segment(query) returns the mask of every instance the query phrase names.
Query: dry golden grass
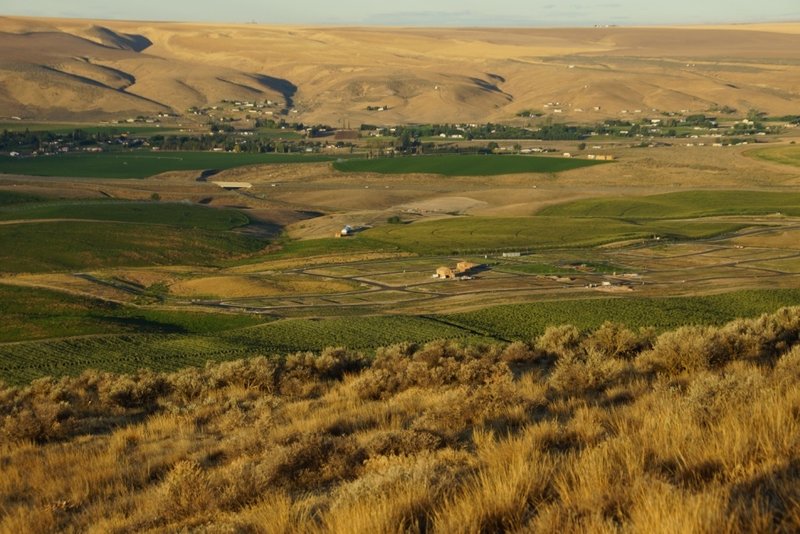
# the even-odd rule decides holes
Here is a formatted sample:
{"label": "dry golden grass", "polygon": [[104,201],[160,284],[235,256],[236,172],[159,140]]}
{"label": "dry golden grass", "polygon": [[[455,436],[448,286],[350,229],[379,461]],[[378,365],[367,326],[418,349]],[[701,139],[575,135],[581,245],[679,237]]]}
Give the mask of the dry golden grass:
{"label": "dry golden grass", "polygon": [[[625,110],[707,110],[712,104],[760,108],[774,115],[793,113],[799,101],[794,91],[800,77],[796,64],[800,42],[796,24],[674,28],[476,29],[288,27],[227,24],[198,24],[10,18],[0,18],[0,40],[8,66],[0,67],[0,77],[6,80],[2,104],[8,114],[66,118],[148,114],[216,103],[224,99],[266,99],[294,105],[302,122],[336,124],[344,117],[354,124],[376,123],[495,121],[514,119],[516,113],[527,108],[542,110],[546,102],[560,102],[567,120],[595,120],[602,116],[618,116]],[[153,44],[142,51],[130,46],[124,34],[142,35]],[[377,114],[366,110],[369,105],[389,105],[389,110]],[[273,78],[263,83],[254,73]]]}
{"label": "dry golden grass", "polygon": [[260,357],[165,375],[144,372],[125,377],[88,371],[78,377],[40,380],[25,388],[0,388],[0,532],[337,532],[640,532],[655,533],[798,532],[800,518],[800,309],[794,308],[716,328],[687,327],[658,336],[609,323],[590,333],[556,326],[534,341],[503,346],[461,346],[447,342],[386,347],[373,359],[338,348],[279,359]]}
{"label": "dry golden grass", "polygon": [[218,276],[195,278],[172,283],[169,287],[171,295],[185,297],[200,297],[235,298],[284,295],[335,293],[351,290],[355,287],[350,283],[323,279],[292,277],[286,276],[278,277],[222,275]]}

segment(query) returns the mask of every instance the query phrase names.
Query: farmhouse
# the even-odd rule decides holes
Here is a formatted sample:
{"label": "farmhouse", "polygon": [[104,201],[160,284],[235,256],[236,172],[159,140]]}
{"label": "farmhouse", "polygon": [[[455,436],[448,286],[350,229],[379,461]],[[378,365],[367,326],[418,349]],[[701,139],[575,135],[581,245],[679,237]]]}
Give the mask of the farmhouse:
{"label": "farmhouse", "polygon": [[457,273],[462,274],[468,274],[480,265],[469,262],[463,261],[457,264]]}
{"label": "farmhouse", "polygon": [[445,279],[455,279],[456,275],[452,269],[443,265],[442,267],[437,268],[435,276],[436,278]]}

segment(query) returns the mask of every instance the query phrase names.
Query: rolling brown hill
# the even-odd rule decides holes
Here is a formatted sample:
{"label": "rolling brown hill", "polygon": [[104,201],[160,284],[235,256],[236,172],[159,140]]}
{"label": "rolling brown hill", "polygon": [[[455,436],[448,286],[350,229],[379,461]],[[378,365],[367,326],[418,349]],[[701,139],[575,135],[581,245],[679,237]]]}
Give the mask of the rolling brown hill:
{"label": "rolling brown hill", "polygon": [[[213,105],[223,100],[274,100],[300,121],[339,124],[453,121],[459,122],[512,120],[520,110],[529,109],[554,115],[558,120],[586,120],[657,111],[705,111],[727,106],[743,111],[754,108],[774,114],[796,113],[800,106],[800,24],[671,28],[475,29],[287,27],[249,25],[67,20],[0,17],[0,116],[21,116],[33,119],[96,119],[165,112],[183,113],[191,106]],[[368,106],[389,106],[384,112],[367,111]]]}

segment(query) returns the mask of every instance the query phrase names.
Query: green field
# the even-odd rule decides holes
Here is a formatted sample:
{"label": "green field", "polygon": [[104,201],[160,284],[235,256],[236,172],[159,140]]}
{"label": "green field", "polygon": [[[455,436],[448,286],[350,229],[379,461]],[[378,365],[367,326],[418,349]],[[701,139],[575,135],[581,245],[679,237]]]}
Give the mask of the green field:
{"label": "green field", "polygon": [[531,250],[548,248],[581,247],[634,239],[649,238],[654,235],[678,239],[695,239],[715,236],[740,229],[740,225],[715,222],[629,221],[604,218],[594,219],[590,222],[576,218],[539,216],[512,218],[464,217],[401,225],[387,225],[366,231],[362,235],[375,241],[394,245],[404,250],[425,254],[457,254],[509,250]]}
{"label": "green field", "polygon": [[165,225],[213,230],[228,230],[246,225],[250,222],[247,216],[237,210],[210,208],[193,204],[145,202],[110,201],[58,201],[43,203],[29,203],[20,205],[0,207],[0,220],[67,219],[97,220],[117,222]]}
{"label": "green field", "polygon": [[779,212],[786,215],[796,216],[800,215],[800,193],[751,191],[689,191],[640,197],[598,198],[582,200],[546,207],[537,214],[544,216],[625,218],[634,219],[669,219],[732,215],[765,215]]}
{"label": "green field", "polygon": [[281,154],[259,154],[200,152],[162,152],[134,151],[93,154],[67,154],[52,156],[26,157],[16,157],[0,156],[0,173],[24,175],[99,178],[143,178],[171,171],[212,169],[221,170],[244,166],[255,165],[323,162],[332,161],[331,157],[319,155]]}
{"label": "green field", "polygon": [[436,174],[451,176],[486,176],[527,173],[555,173],[600,164],[601,162],[585,160],[550,157],[520,156],[503,155],[444,155],[440,156],[416,156],[370,159],[357,159],[335,162],[334,169],[343,172],[375,173],[386,174],[409,174],[413,173]]}
{"label": "green field", "polygon": [[663,298],[602,298],[587,300],[569,300],[513,305],[503,305],[466,313],[443,316],[448,322],[508,340],[529,340],[539,335],[550,325],[570,324],[582,329],[595,328],[607,320],[624,324],[632,328],[653,327],[661,331],[692,324],[719,325],[740,317],[750,317],[773,312],[782,306],[800,306],[800,289],[786,290],[760,290],[742,291],[710,296]]}
{"label": "green field", "polygon": [[126,266],[174,265],[213,265],[225,259],[255,253],[265,245],[262,241],[232,233],[189,228],[108,222],[39,222],[27,224],[0,225],[0,272],[36,272],[89,270],[107,267]]}
{"label": "green field", "polygon": [[4,318],[0,325],[0,343],[26,341],[49,338],[106,334],[141,333],[210,333],[256,325],[266,320],[256,316],[173,311],[128,307],[92,298],[77,296],[49,290],[0,284],[0,314]]}
{"label": "green field", "polygon": [[46,200],[44,197],[27,193],[22,193],[14,191],[0,190],[0,209],[6,206],[35,202],[40,202]]}
{"label": "green field", "polygon": [[755,150],[747,153],[752,156],[771,162],[800,167],[800,146],[792,145],[791,146],[775,147]]}
{"label": "green field", "polygon": [[[86,304],[66,296],[49,318],[45,313],[36,323],[44,329],[80,328],[82,332],[101,333],[115,329],[119,334],[21,343],[0,343],[0,380],[20,385],[43,376],[75,375],[88,368],[125,373],[147,368],[157,371],[167,371],[219,361],[263,355],[284,355],[297,352],[319,351],[328,346],[342,346],[371,353],[376,348],[406,341],[420,343],[436,339],[458,339],[468,342],[492,342],[498,340],[531,340],[550,325],[572,324],[582,329],[596,328],[609,319],[633,328],[652,327],[660,331],[688,324],[720,324],[738,317],[749,317],[772,311],[782,306],[800,305],[800,290],[762,290],[701,297],[662,298],[591,299],[497,306],[473,312],[425,317],[405,316],[344,317],[282,320],[248,328],[246,321],[260,321],[255,318],[173,312],[116,312],[139,328],[137,334],[130,333],[122,321],[115,323],[112,317],[101,319],[85,315]],[[49,304],[54,298],[39,291],[33,294],[40,304]],[[15,334],[6,328],[6,339]],[[106,322],[92,323],[93,319]]]}
{"label": "green field", "polygon": [[0,224],[0,272],[39,272],[73,270],[87,270],[105,267],[185,264],[206,265],[254,253],[262,249],[265,243],[261,240],[231,232],[235,228],[248,224],[249,219],[240,211],[177,203],[99,201],[55,201],[47,203],[17,204],[0,208],[0,221],[21,221],[14,224]]}
{"label": "green field", "polygon": [[127,334],[8,344],[0,344],[0,379],[9,383],[21,384],[43,376],[60,376],[77,374],[88,368],[125,373],[144,368],[160,371],[175,370],[191,366],[201,366],[210,361],[221,361],[263,355],[284,355],[295,352],[318,351],[327,346],[341,346],[369,352],[379,347],[405,341],[420,342],[446,338],[470,340],[476,338],[470,332],[429,319],[420,317],[362,317],[357,318],[303,319],[284,320],[252,328],[232,330],[211,335],[193,334]]}

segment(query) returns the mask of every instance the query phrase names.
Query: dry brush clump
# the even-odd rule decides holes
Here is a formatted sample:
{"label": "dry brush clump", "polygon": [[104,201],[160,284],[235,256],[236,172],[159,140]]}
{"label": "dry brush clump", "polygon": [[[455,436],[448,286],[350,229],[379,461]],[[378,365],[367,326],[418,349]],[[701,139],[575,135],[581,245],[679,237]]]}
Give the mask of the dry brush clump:
{"label": "dry brush clump", "polygon": [[800,311],[797,307],[719,327],[686,327],[659,335],[610,323],[588,333],[569,327],[553,327],[529,343],[463,346],[446,340],[423,345],[403,344],[379,350],[374,358],[341,348],[277,358],[261,356],[168,374],[145,372],[124,376],[88,371],[77,377],[38,380],[24,388],[0,388],[0,532],[508,532],[797,532],[800,526]]}

